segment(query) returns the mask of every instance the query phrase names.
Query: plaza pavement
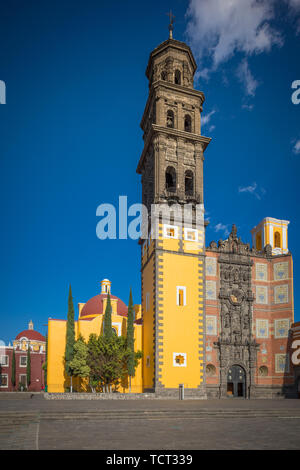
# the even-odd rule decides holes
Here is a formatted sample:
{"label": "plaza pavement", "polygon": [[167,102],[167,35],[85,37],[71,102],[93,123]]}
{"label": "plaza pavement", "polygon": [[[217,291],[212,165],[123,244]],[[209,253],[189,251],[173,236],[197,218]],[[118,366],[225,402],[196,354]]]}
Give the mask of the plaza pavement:
{"label": "plaza pavement", "polygon": [[36,449],[83,450],[87,449],[124,450],[176,450],[209,449],[213,450],[236,449],[267,449],[271,450],[288,449],[300,449],[300,400],[242,400],[238,399],[216,400],[109,400],[45,400],[42,394],[34,394],[31,399],[29,394],[10,394],[0,393],[0,450]]}

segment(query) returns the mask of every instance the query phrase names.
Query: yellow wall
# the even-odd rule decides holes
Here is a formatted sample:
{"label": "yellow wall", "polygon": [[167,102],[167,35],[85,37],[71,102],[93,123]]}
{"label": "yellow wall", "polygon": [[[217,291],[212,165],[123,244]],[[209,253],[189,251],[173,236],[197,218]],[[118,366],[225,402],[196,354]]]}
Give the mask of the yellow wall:
{"label": "yellow wall", "polygon": [[[153,336],[154,332],[154,298],[153,294],[154,288],[154,256],[150,255],[150,259],[142,271],[142,300],[143,322],[143,353],[144,351],[143,360],[143,384],[145,389],[153,389],[154,371],[154,340]],[[146,296],[149,292],[149,309],[146,311]],[[147,358],[149,358],[149,364],[147,367]],[[146,261],[145,257],[143,261]],[[151,252],[152,254],[152,247]]]}
{"label": "yellow wall", "polygon": [[[49,393],[59,393],[65,391],[65,387],[70,385],[68,377],[65,383],[64,363],[64,359],[66,339],[66,321],[56,320],[48,320],[48,363],[47,380]],[[86,341],[89,339],[90,334],[94,333],[98,335],[102,332],[103,315],[99,315],[89,320],[79,320],[75,322],[75,338],[77,339],[80,333]],[[142,391],[142,366],[141,361],[136,371],[136,374],[132,381],[131,391],[138,393]],[[142,350],[142,325],[135,325],[135,350]],[[121,334],[126,337],[126,318],[116,314],[112,314],[112,323],[120,323],[121,327]],[[75,379],[73,382],[75,389],[79,382]],[[128,392],[128,388],[119,389],[123,392]],[[139,312],[139,308],[135,306],[135,309]]]}
{"label": "yellow wall", "polygon": [[[163,224],[159,224],[159,239],[149,245],[147,250],[142,250],[142,295],[143,329],[144,369],[143,371],[144,389],[152,388],[155,378],[155,387],[178,388],[179,383],[184,383],[186,388],[196,388],[203,383],[204,346],[204,313],[203,298],[204,280],[203,259],[197,255],[203,254],[204,236],[203,231],[198,231],[198,241],[185,240],[183,228],[178,227],[178,239],[164,237]],[[186,286],[186,306],[177,306],[177,286]],[[173,365],[173,353],[186,353],[186,367],[178,367]],[[146,310],[146,294],[150,293],[149,310]],[[146,366],[147,356],[150,356],[150,367]],[[156,378],[154,367],[155,358],[156,360]],[[153,339],[156,334],[156,343]],[[154,304],[156,294],[156,306]]]}

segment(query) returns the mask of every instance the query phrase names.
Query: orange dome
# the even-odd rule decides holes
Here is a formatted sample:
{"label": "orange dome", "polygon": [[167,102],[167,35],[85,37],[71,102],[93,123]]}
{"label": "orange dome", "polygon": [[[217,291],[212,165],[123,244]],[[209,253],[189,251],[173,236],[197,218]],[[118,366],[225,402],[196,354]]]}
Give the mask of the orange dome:
{"label": "orange dome", "polygon": [[24,337],[25,338],[29,339],[27,340],[37,341],[41,341],[45,342],[45,337],[41,334],[38,332],[34,330],[25,330],[23,331],[17,335],[15,339],[18,340]]}
{"label": "orange dome", "polygon": [[[90,299],[84,306],[81,311],[80,318],[87,317],[87,316],[104,314],[103,303],[103,299],[107,299],[107,294],[98,294]],[[114,295],[110,295],[110,299],[117,299],[117,314],[123,316],[127,317],[128,309],[125,303],[120,299]]]}

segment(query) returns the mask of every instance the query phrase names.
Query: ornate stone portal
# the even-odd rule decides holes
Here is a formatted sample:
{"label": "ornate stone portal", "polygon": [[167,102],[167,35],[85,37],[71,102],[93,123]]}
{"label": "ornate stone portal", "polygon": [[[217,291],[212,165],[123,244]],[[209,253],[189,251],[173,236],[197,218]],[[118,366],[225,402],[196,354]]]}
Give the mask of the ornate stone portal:
{"label": "ornate stone portal", "polygon": [[220,264],[220,291],[219,295],[220,303],[220,312],[221,326],[220,335],[215,345],[219,352],[220,374],[220,381],[219,394],[220,398],[228,396],[228,372],[231,366],[237,365],[243,368],[245,373],[246,383],[241,395],[250,398],[255,388],[255,371],[257,356],[257,351],[259,347],[252,335],[252,319],[253,301],[254,299],[251,286],[251,268],[253,263],[250,258],[250,249],[249,244],[244,244],[237,236],[237,230],[234,224],[231,233],[226,241],[220,240],[218,246],[210,247],[221,253],[218,260]]}

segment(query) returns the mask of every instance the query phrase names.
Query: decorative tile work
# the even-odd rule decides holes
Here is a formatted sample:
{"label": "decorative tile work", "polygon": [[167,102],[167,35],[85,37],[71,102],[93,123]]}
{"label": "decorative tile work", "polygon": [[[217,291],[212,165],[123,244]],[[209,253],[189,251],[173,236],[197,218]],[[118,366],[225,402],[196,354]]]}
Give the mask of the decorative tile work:
{"label": "decorative tile work", "polygon": [[289,330],[290,326],[290,322],[289,319],[279,319],[274,321],[275,325],[275,338],[281,338],[288,337]]}
{"label": "decorative tile work", "polygon": [[268,291],[266,286],[256,286],[256,303],[259,304],[267,304],[268,302]]}
{"label": "decorative tile work", "polygon": [[282,373],[289,372],[289,358],[288,354],[275,354],[275,372],[278,373]]}
{"label": "decorative tile work", "polygon": [[288,285],[281,285],[283,286],[278,286],[274,287],[274,298],[275,304],[284,303],[288,303],[289,292],[288,291]]}
{"label": "decorative tile work", "polygon": [[206,281],[206,299],[212,300],[216,300],[216,282],[214,281]]}
{"label": "decorative tile work", "polygon": [[268,320],[262,319],[257,319],[256,322],[256,337],[259,338],[268,338],[269,334]]}
{"label": "decorative tile work", "polygon": [[216,276],[216,258],[212,257],[206,257],[206,275],[209,276]]}
{"label": "decorative tile work", "polygon": [[186,362],[187,356],[186,358],[186,353],[173,353],[173,366],[176,367],[186,367],[187,363]]}
{"label": "decorative tile work", "polygon": [[283,262],[279,263],[275,263],[274,266],[274,279],[277,280],[283,280],[288,279],[288,262]]}
{"label": "decorative tile work", "polygon": [[206,316],[206,335],[211,335],[216,336],[217,334],[217,317],[215,316],[208,316],[210,315]]}
{"label": "decorative tile work", "polygon": [[261,353],[263,354],[267,354],[266,344],[264,342],[262,345]]}
{"label": "decorative tile work", "polygon": [[267,266],[266,264],[258,263],[256,265],[256,278],[257,280],[266,281],[268,280],[267,270]]}

